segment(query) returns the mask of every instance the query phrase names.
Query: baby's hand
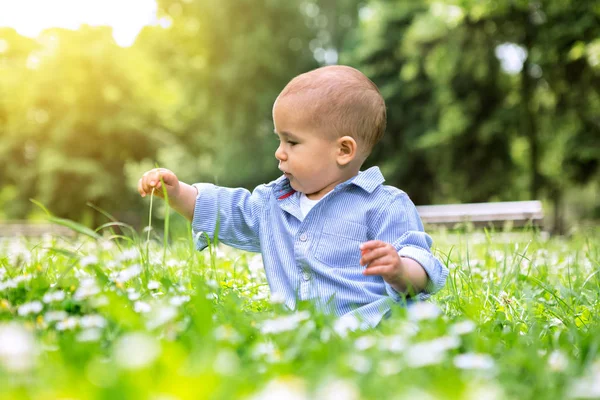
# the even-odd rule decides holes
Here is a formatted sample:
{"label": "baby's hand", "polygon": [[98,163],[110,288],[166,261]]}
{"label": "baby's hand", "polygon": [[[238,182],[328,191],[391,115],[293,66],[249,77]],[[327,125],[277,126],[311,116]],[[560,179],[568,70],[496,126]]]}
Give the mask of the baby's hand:
{"label": "baby's hand", "polygon": [[173,172],[164,168],[156,168],[146,172],[138,182],[138,191],[142,197],[152,193],[154,188],[154,194],[164,199],[163,187],[161,183],[161,178],[164,183],[168,197],[174,199],[179,195],[180,187],[180,182]]}
{"label": "baby's hand", "polygon": [[366,269],[363,271],[363,275],[377,275],[382,276],[384,280],[390,284],[395,284],[402,272],[402,264],[401,259],[397,251],[391,244],[378,240],[373,240],[360,244],[361,256],[360,265],[367,265]]}

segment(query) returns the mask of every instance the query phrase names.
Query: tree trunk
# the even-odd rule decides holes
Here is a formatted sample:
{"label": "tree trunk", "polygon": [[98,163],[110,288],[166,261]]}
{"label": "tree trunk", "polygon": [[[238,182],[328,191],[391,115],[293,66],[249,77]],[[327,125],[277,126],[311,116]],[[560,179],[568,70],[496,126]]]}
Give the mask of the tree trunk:
{"label": "tree trunk", "polygon": [[531,199],[537,199],[542,183],[542,177],[539,168],[539,160],[540,154],[539,142],[536,119],[534,114],[532,100],[534,88],[534,82],[529,72],[531,64],[530,57],[532,51],[534,39],[534,30],[535,28],[530,20],[529,13],[526,11],[524,20],[525,32],[523,43],[527,52],[521,72],[521,95],[523,114],[523,126],[528,142],[530,151],[529,158],[529,165],[531,177],[530,186],[530,195]]}
{"label": "tree trunk", "polygon": [[551,197],[553,205],[553,222],[552,233],[558,235],[563,235],[565,232],[565,228],[563,210],[562,203],[563,205],[563,194],[562,190],[558,189],[554,189],[551,194]]}

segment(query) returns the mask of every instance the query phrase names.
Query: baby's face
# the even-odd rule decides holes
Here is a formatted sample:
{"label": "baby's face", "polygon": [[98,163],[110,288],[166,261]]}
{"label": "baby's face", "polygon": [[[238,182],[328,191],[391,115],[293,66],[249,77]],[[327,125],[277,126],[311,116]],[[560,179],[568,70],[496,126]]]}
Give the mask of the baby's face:
{"label": "baby's face", "polygon": [[275,132],[281,142],[275,153],[275,157],[279,160],[279,168],[288,178],[293,189],[303,193],[312,199],[319,199],[334,188],[337,184],[343,182],[341,170],[337,162],[338,148],[337,141],[327,132],[313,126],[312,122],[311,113],[305,111],[291,99],[285,99],[281,101],[277,101],[273,110]]}

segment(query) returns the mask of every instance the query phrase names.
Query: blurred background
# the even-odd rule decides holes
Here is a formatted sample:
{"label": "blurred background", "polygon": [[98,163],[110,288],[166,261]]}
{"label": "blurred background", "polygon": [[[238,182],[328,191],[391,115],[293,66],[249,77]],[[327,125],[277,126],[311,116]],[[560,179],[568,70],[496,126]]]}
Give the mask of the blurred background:
{"label": "blurred background", "polygon": [[140,199],[135,187],[142,172],[157,165],[171,169],[185,182],[213,182],[250,188],[278,177],[271,109],[277,94],[293,76],[325,64],[348,64],[360,69],[378,85],[388,104],[388,131],[364,168],[379,164],[389,184],[405,189],[417,205],[542,199],[550,228],[561,232],[600,220],[600,2],[593,0],[313,0],[0,0],[0,221],[39,219],[41,211],[28,199],[36,199],[56,215],[94,226],[107,221],[88,202],[135,226],[142,226],[148,215],[148,199]]}

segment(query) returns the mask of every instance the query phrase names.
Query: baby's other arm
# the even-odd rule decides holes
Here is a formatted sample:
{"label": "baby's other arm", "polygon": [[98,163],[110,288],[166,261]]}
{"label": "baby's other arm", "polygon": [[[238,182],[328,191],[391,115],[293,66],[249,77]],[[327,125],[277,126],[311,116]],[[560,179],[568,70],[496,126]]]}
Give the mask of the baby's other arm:
{"label": "baby's other arm", "polygon": [[360,261],[361,265],[366,265],[366,269],[362,273],[367,276],[374,275],[379,275],[398,292],[413,296],[421,292],[426,288],[429,278],[423,266],[413,259],[405,257],[400,257],[397,251],[391,244],[378,240],[373,240],[363,243],[360,247],[362,256]]}
{"label": "baby's other arm", "polygon": [[[142,197],[153,193],[159,197],[164,198],[166,193],[171,207],[180,214],[190,221],[193,221],[194,210],[196,199],[198,192],[195,187],[179,181],[176,175],[170,170],[163,168],[156,168],[145,172],[138,182],[138,191]],[[164,189],[161,182],[161,178],[164,183]]]}
{"label": "baby's other arm", "polygon": [[[376,243],[370,244],[364,243],[365,249],[372,253],[371,248],[382,248],[366,259],[366,263],[375,259],[383,257],[383,264],[387,266],[384,277],[385,281],[388,286],[388,294],[396,300],[400,298],[398,292],[411,295],[411,290],[417,292],[419,298],[423,299],[440,290],[446,282],[448,270],[431,252],[432,239],[425,231],[415,206],[408,196],[399,189],[388,187],[389,201],[381,210],[379,217],[370,222],[371,237]],[[392,248],[397,254],[392,254]],[[372,266],[377,267],[378,262]]]}

